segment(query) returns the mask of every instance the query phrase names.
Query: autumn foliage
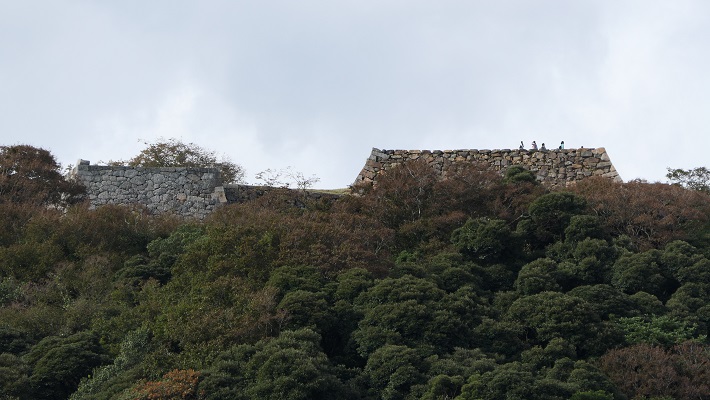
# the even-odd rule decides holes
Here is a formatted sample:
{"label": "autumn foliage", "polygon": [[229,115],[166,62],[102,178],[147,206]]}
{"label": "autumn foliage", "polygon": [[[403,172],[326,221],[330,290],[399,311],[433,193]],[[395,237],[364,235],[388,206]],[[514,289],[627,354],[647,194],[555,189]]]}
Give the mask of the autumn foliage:
{"label": "autumn foliage", "polygon": [[27,205],[47,205],[60,206],[74,203],[80,200],[84,189],[81,185],[64,179],[60,172],[60,166],[48,150],[26,145],[15,145],[13,146],[0,146],[0,203],[21,203]]}
{"label": "autumn foliage", "polygon": [[201,375],[199,371],[189,369],[187,370],[174,370],[165,374],[161,380],[157,381],[148,381],[140,384],[132,390],[132,400],[197,400],[202,398],[198,390],[198,385]]}
{"label": "autumn foliage", "polygon": [[648,398],[668,396],[679,399],[705,399],[710,398],[710,347],[701,343],[688,341],[668,349],[653,346],[646,344],[640,344],[625,348],[611,350],[599,359],[600,367],[629,398]]}

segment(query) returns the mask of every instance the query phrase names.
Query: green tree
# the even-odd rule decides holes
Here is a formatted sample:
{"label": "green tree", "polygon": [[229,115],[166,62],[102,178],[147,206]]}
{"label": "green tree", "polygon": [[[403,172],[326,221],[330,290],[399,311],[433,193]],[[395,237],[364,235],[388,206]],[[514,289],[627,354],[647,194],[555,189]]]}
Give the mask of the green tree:
{"label": "green tree", "polygon": [[324,286],[324,278],[321,270],[315,267],[303,265],[294,266],[287,265],[276,269],[270,275],[267,285],[279,289],[280,293],[284,295],[291,291],[300,290],[315,292],[319,291]]}
{"label": "green tree", "polygon": [[513,255],[514,251],[514,238],[510,229],[505,221],[501,220],[494,220],[487,218],[479,218],[477,219],[469,219],[462,227],[455,230],[452,235],[451,240],[461,253],[471,260],[484,263],[493,263],[507,256]]}
{"label": "green tree", "polygon": [[28,377],[31,372],[31,368],[24,361],[21,357],[10,353],[0,352],[0,396],[4,399],[19,399],[27,395]]}
{"label": "green tree", "polygon": [[521,221],[518,225],[517,230],[526,234],[534,246],[541,247],[564,238],[564,233],[569,224],[573,216],[583,214],[586,208],[587,203],[584,198],[571,193],[563,192],[554,192],[540,196],[531,203],[529,207],[529,218]]}
{"label": "green tree", "polygon": [[578,392],[573,395],[569,400],[613,400],[613,395],[601,390],[591,391]]}
{"label": "green tree", "polygon": [[[630,345],[642,343],[653,345],[657,345],[670,346],[675,344],[679,344],[690,339],[696,338],[697,334],[697,326],[670,316],[664,315],[663,316],[627,317],[619,318],[615,322],[622,330],[625,336],[626,342]],[[705,339],[704,335],[701,339]]]}
{"label": "green tree", "polygon": [[612,316],[620,316],[625,317],[637,314],[639,311],[636,307],[636,303],[626,294],[608,284],[591,285],[579,286],[567,292],[567,294],[584,299],[591,306],[594,311],[604,319],[608,319]]}
{"label": "green tree", "polygon": [[637,292],[642,291],[655,295],[662,299],[667,299],[677,287],[677,282],[671,279],[669,272],[665,270],[660,258],[661,253],[657,250],[650,250],[643,253],[636,253],[626,254],[619,258],[612,268],[612,285],[628,294],[633,294]]}
{"label": "green tree", "polygon": [[276,308],[285,313],[285,322],[282,328],[293,330],[300,328],[310,328],[321,334],[325,334],[335,323],[331,308],[323,292],[311,292],[303,290],[294,290],[286,294]]}
{"label": "green tree", "polygon": [[666,178],[673,184],[682,186],[689,189],[705,192],[710,192],[710,170],[704,167],[698,167],[686,170],[680,169],[667,168],[668,173],[666,174]]}
{"label": "green tree", "polygon": [[561,287],[558,283],[560,275],[556,261],[549,259],[538,259],[523,266],[518,275],[515,285],[517,291],[523,295],[530,295],[547,291],[560,291]]}
{"label": "green tree", "polygon": [[535,377],[530,367],[519,362],[513,362],[501,365],[491,371],[480,374],[471,375],[462,389],[462,394],[458,397],[463,400],[494,400],[498,399],[521,400],[539,399],[534,393]]}
{"label": "green tree", "polygon": [[97,336],[87,332],[81,332],[64,338],[60,337],[47,337],[34,346],[24,357],[26,361],[33,369],[28,381],[28,391],[31,399],[64,399],[77,389],[81,379],[89,375],[93,368],[109,361],[100,344]]}
{"label": "green tree", "polygon": [[424,359],[429,366],[427,374],[430,378],[426,383],[417,385],[412,388],[413,393],[421,393],[421,398],[429,400],[452,399],[461,393],[462,386],[466,383],[466,379],[471,375],[484,373],[492,370],[496,368],[497,364],[495,359],[491,358],[479,349],[470,349],[456,348],[452,353],[441,355],[434,355]]}
{"label": "green tree", "polygon": [[322,337],[308,329],[302,329],[295,331],[284,331],[276,338],[263,340],[253,345],[240,345],[220,355],[211,367],[207,369],[204,381],[200,384],[199,389],[204,392],[207,399],[226,399],[305,400],[322,400],[343,397],[345,392],[345,387],[336,374],[336,370],[331,364],[319,346]]}
{"label": "green tree", "polygon": [[619,399],[623,398],[623,396],[611,380],[594,364],[584,360],[579,360],[574,363],[573,369],[570,373],[567,382],[577,388],[581,393],[588,392],[604,392],[612,395],[612,398]]}
{"label": "green tree", "polygon": [[535,174],[521,166],[510,166],[506,171],[504,175],[504,182],[509,183],[513,183],[528,182],[535,183],[537,182]]}
{"label": "green tree", "polygon": [[469,343],[472,337],[468,333],[478,321],[478,297],[468,288],[462,288],[449,295],[429,280],[408,275],[397,278],[387,278],[380,281],[356,300],[356,308],[364,315],[357,329],[352,335],[357,343],[360,354],[366,356],[385,344],[406,345],[412,347],[429,345],[440,351],[445,351],[457,346],[462,346]]}
{"label": "green tree", "polygon": [[671,297],[665,304],[671,315],[682,319],[689,322],[696,323],[700,332],[707,332],[708,327],[710,327],[710,284],[704,283],[686,283],[676,290]]}
{"label": "green tree", "polygon": [[580,242],[586,239],[608,239],[609,236],[599,217],[592,215],[575,215],[570,218],[570,223],[564,230],[565,241],[570,242]]}
{"label": "green tree", "polygon": [[424,380],[424,357],[415,349],[399,345],[385,345],[374,351],[369,357],[362,373],[368,378],[370,393],[374,396],[383,400],[389,400],[404,399],[413,385]]}
{"label": "green tree", "polygon": [[82,379],[77,389],[71,396],[70,400],[110,400],[115,398],[135,383],[140,376],[140,364],[151,349],[149,330],[139,329],[128,334],[121,343],[120,350],[113,363],[95,368],[89,377]]}
{"label": "green tree", "polygon": [[589,342],[599,334],[600,326],[600,319],[587,302],[580,298],[557,292],[543,292],[537,294],[520,298],[511,305],[505,316],[507,320],[520,322],[525,328],[527,339],[531,344],[545,344],[557,337],[563,338],[578,348],[586,348]]}

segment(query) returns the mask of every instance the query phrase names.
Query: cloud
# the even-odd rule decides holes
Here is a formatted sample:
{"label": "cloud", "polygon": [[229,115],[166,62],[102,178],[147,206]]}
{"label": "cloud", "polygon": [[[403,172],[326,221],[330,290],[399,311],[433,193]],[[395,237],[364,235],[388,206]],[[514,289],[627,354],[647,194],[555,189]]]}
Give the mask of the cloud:
{"label": "cloud", "polygon": [[0,106],[4,113],[0,126],[3,143],[27,142],[49,148],[65,164],[80,157],[101,160],[128,158],[141,150],[140,138],[175,137],[223,152],[248,170],[250,178],[260,170],[288,167],[322,177],[322,187],[343,187],[353,181],[372,147],[437,149],[517,147],[519,141],[557,144],[562,139],[570,146],[605,146],[624,178],[662,179],[667,166],[688,168],[704,164],[710,83],[705,45],[710,35],[708,5],[701,0],[657,1],[454,1],[303,1],[127,1],[49,3],[30,0],[0,3],[0,28],[6,40],[0,42]]}

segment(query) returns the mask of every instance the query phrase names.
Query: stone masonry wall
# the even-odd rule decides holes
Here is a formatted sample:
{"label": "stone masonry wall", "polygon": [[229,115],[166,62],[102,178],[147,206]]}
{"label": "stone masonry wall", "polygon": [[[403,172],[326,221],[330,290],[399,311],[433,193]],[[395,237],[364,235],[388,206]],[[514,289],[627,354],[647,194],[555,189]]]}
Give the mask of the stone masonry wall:
{"label": "stone masonry wall", "polygon": [[461,163],[481,163],[489,165],[490,169],[503,172],[510,166],[519,165],[535,173],[539,182],[551,187],[565,185],[592,176],[603,176],[617,181],[621,179],[604,148],[559,149],[543,150],[512,150],[508,149],[496,150],[383,150],[373,148],[370,156],[354,184],[375,182],[378,176],[389,169],[409,160],[423,159],[444,176],[451,165]]}
{"label": "stone masonry wall", "polygon": [[217,168],[151,168],[89,165],[89,161],[81,160],[70,174],[70,178],[78,180],[86,186],[88,199],[92,207],[109,204],[137,204],[145,206],[152,213],[172,213],[177,215],[202,219],[221,204],[227,203],[219,172]]}
{"label": "stone masonry wall", "polygon": [[[86,186],[88,199],[92,207],[108,204],[138,204],[144,206],[152,213],[170,213],[186,217],[203,218],[222,204],[246,202],[271,192],[277,188],[243,185],[222,185],[218,168],[151,168],[89,165],[89,161],[81,160],[70,174],[70,178],[78,180]],[[354,184],[375,182],[380,174],[408,160],[421,159],[432,165],[444,178],[452,165],[463,163],[483,163],[493,170],[503,172],[510,166],[519,165],[535,173],[540,182],[551,187],[564,185],[592,176],[606,177],[617,181],[621,179],[604,148],[551,150],[434,150],[382,150],[374,148]],[[332,201],[340,196],[307,192],[304,199]]]}
{"label": "stone masonry wall", "polygon": [[[294,193],[291,189],[236,184],[222,185],[218,168],[144,168],[138,167],[89,165],[89,161],[80,160],[70,175],[70,179],[79,180],[86,188],[86,195],[92,208],[107,204],[124,205],[135,204],[145,206],[152,214],[167,213],[187,217],[202,219],[221,205],[231,203],[244,203],[274,192]],[[292,205],[298,207],[304,207],[303,200],[331,202],[337,200],[340,195],[307,191],[303,192],[299,191],[297,196],[285,196]]]}

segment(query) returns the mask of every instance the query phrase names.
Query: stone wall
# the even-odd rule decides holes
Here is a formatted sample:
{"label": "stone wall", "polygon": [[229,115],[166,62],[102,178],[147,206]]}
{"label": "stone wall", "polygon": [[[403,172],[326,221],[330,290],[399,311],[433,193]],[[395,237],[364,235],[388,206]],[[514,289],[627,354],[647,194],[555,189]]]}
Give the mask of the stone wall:
{"label": "stone wall", "polygon": [[107,166],[89,165],[89,161],[80,160],[69,177],[86,185],[88,199],[92,207],[110,204],[136,204],[144,206],[152,213],[168,213],[202,219],[220,205],[226,203],[226,199],[219,172],[217,168],[149,168],[118,166]]}
{"label": "stone wall", "polygon": [[246,185],[222,185],[218,168],[149,168],[118,166],[106,166],[90,165],[89,161],[81,160],[70,174],[70,178],[82,182],[86,188],[86,196],[92,208],[107,204],[124,205],[143,205],[152,214],[168,213],[185,217],[204,218],[216,208],[223,204],[247,202],[271,193],[283,192],[285,201],[296,207],[305,207],[305,201],[315,201],[332,202],[340,195],[307,191],[296,191],[283,188]]}
{"label": "stone wall", "polygon": [[354,184],[375,182],[380,174],[406,161],[420,159],[424,160],[431,165],[444,176],[452,165],[462,163],[481,163],[488,166],[491,170],[503,172],[510,166],[519,165],[536,174],[538,181],[550,187],[565,185],[592,176],[603,176],[617,181],[621,179],[604,148],[595,148],[540,150],[512,150],[508,149],[496,150],[383,150],[373,148],[370,156]]}
{"label": "stone wall", "polygon": [[[249,201],[279,189],[260,186],[238,185],[222,185],[218,168],[151,168],[90,165],[89,161],[80,160],[69,177],[86,185],[88,199],[92,207],[108,204],[136,204],[145,206],[150,213],[171,213],[177,215],[202,219],[220,205]],[[539,181],[551,187],[568,184],[591,176],[601,176],[622,181],[604,148],[532,151],[526,150],[446,150],[442,151],[414,150],[382,150],[374,148],[354,184],[375,182],[380,174],[406,161],[420,159],[431,165],[444,177],[452,165],[463,163],[482,163],[492,170],[503,172],[510,166],[519,165],[535,173]],[[315,192],[301,193],[301,199],[333,201],[340,196]]]}

